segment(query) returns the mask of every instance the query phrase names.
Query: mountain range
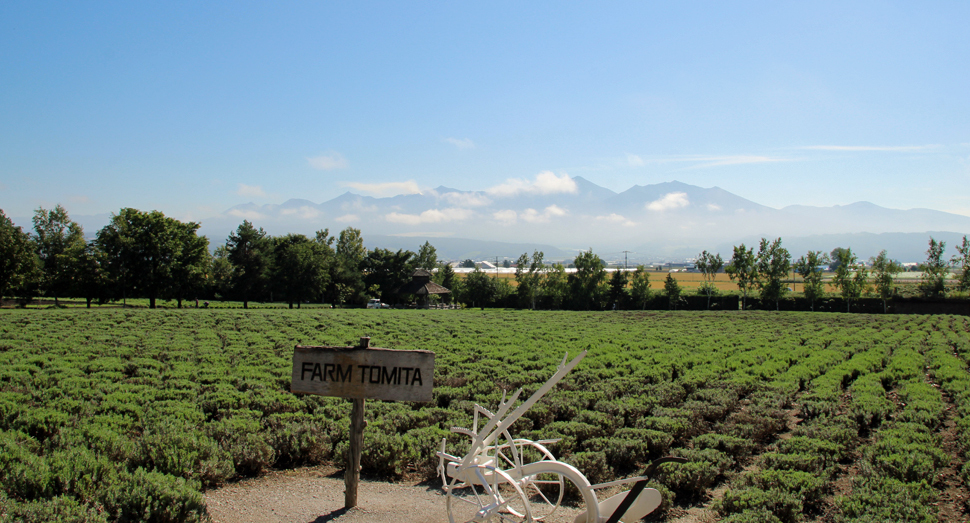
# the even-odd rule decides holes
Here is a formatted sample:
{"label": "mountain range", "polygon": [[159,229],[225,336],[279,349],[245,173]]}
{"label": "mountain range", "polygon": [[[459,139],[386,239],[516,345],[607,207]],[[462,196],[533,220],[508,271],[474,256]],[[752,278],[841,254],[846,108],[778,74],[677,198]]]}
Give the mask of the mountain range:
{"label": "mountain range", "polygon": [[[334,234],[346,227],[360,228],[367,247],[416,249],[427,240],[436,246],[440,257],[450,259],[487,259],[511,257],[537,249],[545,251],[547,260],[568,259],[588,247],[605,259],[623,260],[625,254],[631,262],[676,261],[709,250],[730,258],[732,245],[757,245],[760,238],[780,238],[795,258],[810,249],[828,251],[840,246],[852,248],[863,259],[886,249],[890,256],[904,262],[924,260],[929,236],[948,242],[948,258],[963,235],[970,234],[970,217],[928,209],[890,209],[866,202],[826,207],[795,205],[775,210],[716,187],[704,188],[675,181],[633,187],[618,193],[581,178],[550,175],[533,183],[507,184],[484,191],[463,191],[442,186],[419,193],[379,198],[348,192],[321,204],[298,198],[271,205],[241,204],[201,221],[201,232],[220,245],[245,218],[271,234],[301,233],[309,235],[326,227]],[[102,227],[106,218],[93,229],[76,217],[88,232]]]}

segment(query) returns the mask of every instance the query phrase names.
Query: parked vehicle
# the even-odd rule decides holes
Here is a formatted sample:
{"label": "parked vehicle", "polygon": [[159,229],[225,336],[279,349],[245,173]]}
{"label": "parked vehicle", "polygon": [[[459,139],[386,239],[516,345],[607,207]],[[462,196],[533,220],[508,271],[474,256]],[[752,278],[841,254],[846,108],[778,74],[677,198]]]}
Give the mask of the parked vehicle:
{"label": "parked vehicle", "polygon": [[389,305],[380,301],[379,299],[370,299],[365,307],[368,309],[384,309],[389,308]]}

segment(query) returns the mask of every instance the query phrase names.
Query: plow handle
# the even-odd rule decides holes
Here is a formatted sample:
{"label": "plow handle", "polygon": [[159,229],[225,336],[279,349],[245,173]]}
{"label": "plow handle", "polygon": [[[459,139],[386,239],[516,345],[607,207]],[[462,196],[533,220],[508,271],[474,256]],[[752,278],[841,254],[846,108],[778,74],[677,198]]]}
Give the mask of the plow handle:
{"label": "plow handle", "polygon": [[[633,504],[645,488],[648,482],[646,479],[642,479],[636,482],[629,492],[614,511],[606,523],[618,523],[622,517]],[[651,476],[661,464],[672,462],[677,463],[686,463],[688,460],[684,458],[671,456],[667,456],[653,461],[645,471],[644,476]]]}

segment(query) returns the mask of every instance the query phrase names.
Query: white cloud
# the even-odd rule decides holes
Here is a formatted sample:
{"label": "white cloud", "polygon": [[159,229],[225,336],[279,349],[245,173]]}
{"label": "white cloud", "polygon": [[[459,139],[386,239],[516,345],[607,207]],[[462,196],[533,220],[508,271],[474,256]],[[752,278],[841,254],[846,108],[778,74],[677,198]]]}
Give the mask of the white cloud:
{"label": "white cloud", "polygon": [[347,167],[348,163],[346,159],[341,153],[334,151],[328,151],[323,154],[315,157],[307,158],[309,164],[312,168],[320,170],[330,170],[343,169]]}
{"label": "white cloud", "polygon": [[542,213],[540,213],[534,209],[528,208],[520,214],[520,218],[525,221],[532,223],[548,223],[553,218],[564,216],[567,214],[567,211],[555,205],[547,206]]}
{"label": "white cloud", "polygon": [[255,220],[264,219],[266,216],[259,212],[254,210],[250,210],[232,209],[227,214],[234,217],[241,218],[252,221]]}
{"label": "white cloud", "polygon": [[483,194],[472,192],[449,192],[440,195],[439,197],[445,200],[450,204],[454,206],[469,207],[478,207],[487,205],[493,202]]}
{"label": "white cloud", "polygon": [[936,144],[929,145],[913,146],[850,146],[828,145],[809,146],[801,147],[801,149],[812,150],[841,151],[853,152],[866,151],[901,152],[912,152],[938,148],[942,146]]}
{"label": "white cloud", "polygon": [[517,220],[517,213],[513,210],[508,209],[506,210],[502,210],[492,213],[493,218],[501,224],[506,226],[515,224]]}
{"label": "white cloud", "polygon": [[598,221],[607,223],[608,224],[619,224],[625,226],[634,226],[637,224],[632,221],[621,215],[614,213],[604,216],[596,216],[594,219]]}
{"label": "white cloud", "polygon": [[281,209],[280,214],[286,216],[293,216],[307,220],[316,218],[322,215],[322,214],[319,210],[309,206],[303,206],[296,208]]}
{"label": "white cloud", "polygon": [[467,138],[461,139],[450,137],[444,139],[444,141],[453,145],[461,150],[473,149],[476,147],[473,141]]}
{"label": "white cloud", "polygon": [[350,202],[344,202],[341,206],[341,210],[346,211],[360,212],[364,213],[373,212],[377,212],[379,208],[375,205],[365,205],[362,198],[358,198]]}
{"label": "white cloud", "polygon": [[706,207],[709,211],[718,211],[722,210],[722,207],[716,204],[707,204]]}
{"label": "white cloud", "polygon": [[466,220],[472,216],[472,211],[467,209],[457,208],[447,208],[443,209],[430,209],[416,215],[393,212],[386,215],[385,219],[390,222],[411,225],[415,225],[429,223],[437,223]]}
{"label": "white cloud", "polygon": [[403,182],[393,182],[370,184],[372,183],[347,182],[342,185],[380,197],[400,195],[403,194],[419,194],[422,192],[416,182],[411,180]]}
{"label": "white cloud", "polygon": [[354,222],[358,222],[361,218],[357,215],[353,214],[347,214],[339,217],[335,218],[335,221],[342,223]]}
{"label": "white cloud", "polygon": [[627,162],[629,166],[633,167],[637,167],[644,166],[645,162],[640,156],[633,154],[627,154]]}
{"label": "white cloud", "polygon": [[578,188],[575,182],[565,173],[559,176],[549,171],[543,171],[537,175],[535,181],[531,181],[520,179],[509,179],[504,183],[485,190],[487,193],[497,197],[509,197],[521,194],[543,194],[576,193]]}
{"label": "white cloud", "polygon": [[653,211],[661,212],[687,206],[690,203],[686,193],[680,192],[676,192],[672,193],[669,193],[659,199],[649,203],[646,206],[647,209]]}
{"label": "white cloud", "polygon": [[236,191],[237,195],[245,197],[265,197],[266,193],[261,186],[256,185],[252,186],[240,183]]}
{"label": "white cloud", "polygon": [[[69,201],[73,203],[90,203],[91,199],[85,195],[74,195],[69,197]],[[5,187],[0,187],[1,189]]]}
{"label": "white cloud", "polygon": [[735,155],[731,156],[722,156],[696,157],[692,159],[685,159],[682,161],[697,161],[702,163],[688,167],[687,169],[697,169],[733,165],[751,164],[792,161],[792,159],[753,155]]}

